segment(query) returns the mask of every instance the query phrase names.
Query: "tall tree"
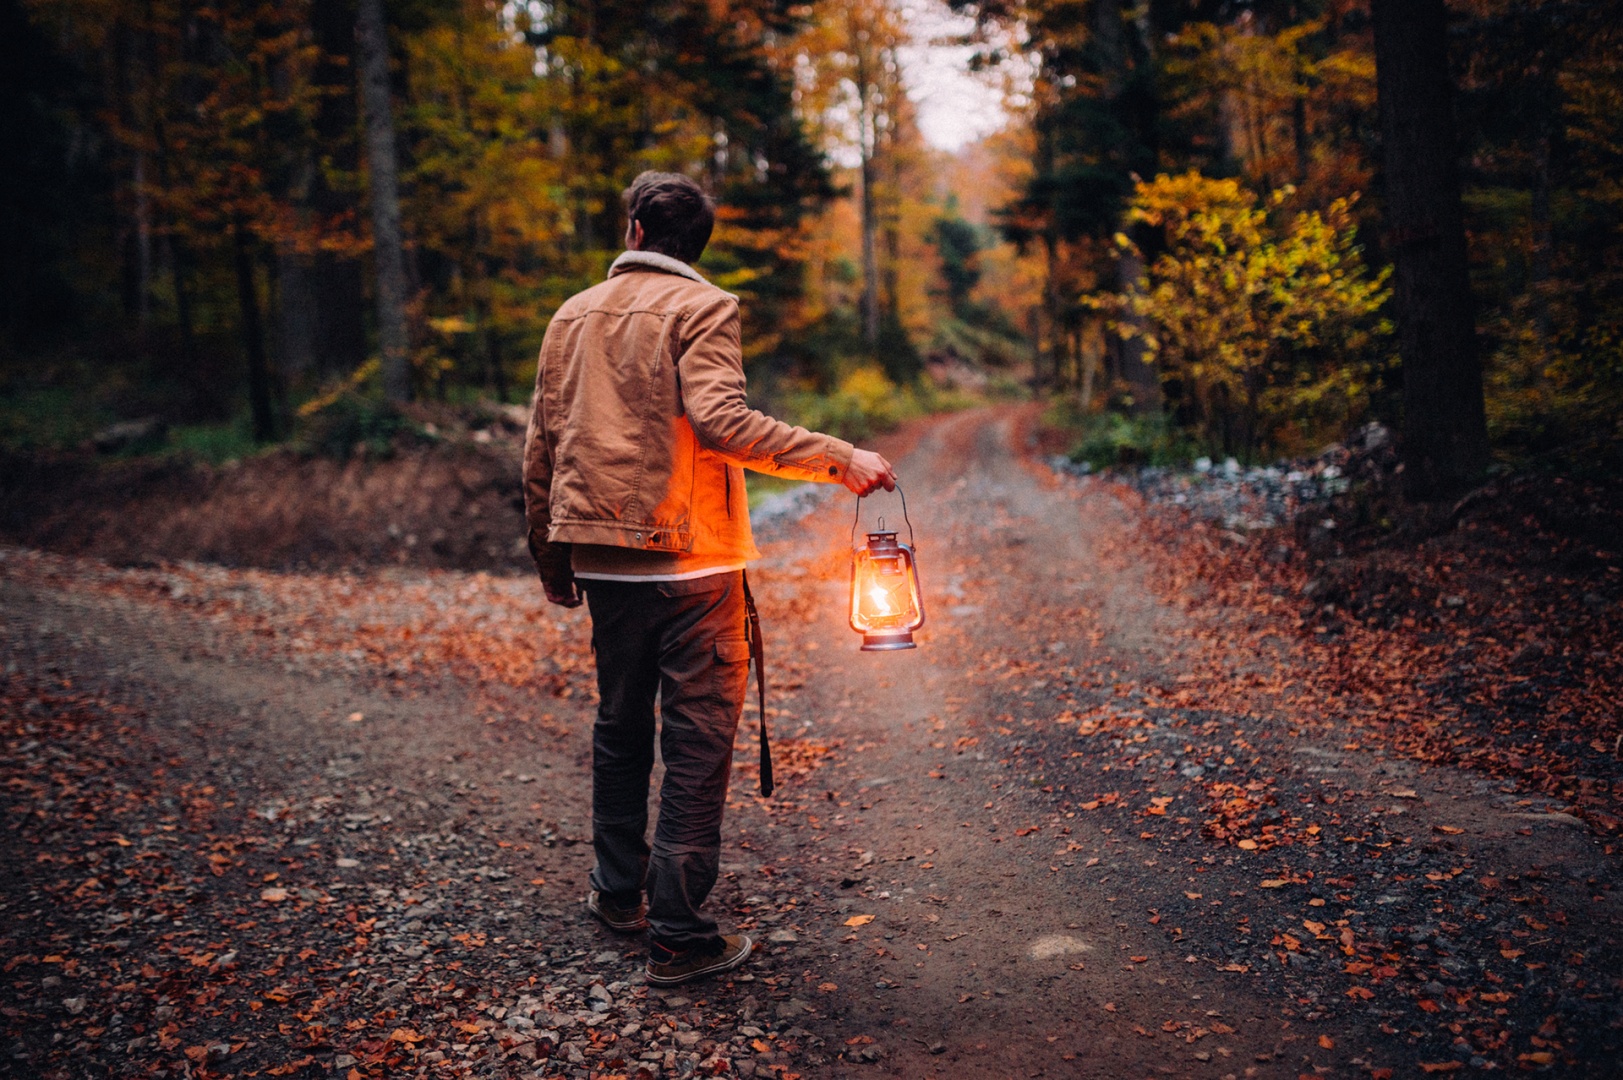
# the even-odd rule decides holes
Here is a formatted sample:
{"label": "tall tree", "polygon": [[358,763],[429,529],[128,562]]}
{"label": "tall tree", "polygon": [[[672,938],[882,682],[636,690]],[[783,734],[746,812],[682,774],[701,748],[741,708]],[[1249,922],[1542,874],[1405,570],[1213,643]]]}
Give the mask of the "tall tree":
{"label": "tall tree", "polygon": [[1390,249],[1395,261],[1394,308],[1403,377],[1406,491],[1421,499],[1445,497],[1467,485],[1487,465],[1488,447],[1481,367],[1476,339],[1462,207],[1452,83],[1447,62],[1447,12],[1443,0],[1373,0],[1372,11],[1384,164],[1384,188]]}
{"label": "tall tree", "polygon": [[365,117],[365,144],[370,181],[376,282],[375,295],[384,390],[388,400],[401,403],[410,399],[412,388],[406,308],[408,291],[404,255],[399,189],[399,174],[389,73],[389,52],[382,0],[360,0],[355,34]]}

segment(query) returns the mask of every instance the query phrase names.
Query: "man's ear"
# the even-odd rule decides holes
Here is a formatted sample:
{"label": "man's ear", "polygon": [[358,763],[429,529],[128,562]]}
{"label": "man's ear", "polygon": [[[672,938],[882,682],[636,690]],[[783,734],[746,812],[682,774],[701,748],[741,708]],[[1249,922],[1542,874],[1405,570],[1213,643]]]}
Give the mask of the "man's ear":
{"label": "man's ear", "polygon": [[644,229],[639,220],[631,219],[628,223],[626,245],[628,250],[642,250],[644,242]]}

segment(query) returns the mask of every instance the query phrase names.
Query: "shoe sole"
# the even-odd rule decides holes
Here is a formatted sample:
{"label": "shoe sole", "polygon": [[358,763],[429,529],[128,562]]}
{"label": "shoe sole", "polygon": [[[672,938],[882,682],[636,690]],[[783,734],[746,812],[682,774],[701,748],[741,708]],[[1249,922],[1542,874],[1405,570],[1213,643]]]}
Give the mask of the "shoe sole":
{"label": "shoe sole", "polygon": [[754,940],[745,934],[742,947],[735,956],[718,958],[717,962],[710,966],[685,973],[679,976],[659,976],[650,970],[646,971],[646,981],[652,986],[674,986],[738,968],[753,954]]}

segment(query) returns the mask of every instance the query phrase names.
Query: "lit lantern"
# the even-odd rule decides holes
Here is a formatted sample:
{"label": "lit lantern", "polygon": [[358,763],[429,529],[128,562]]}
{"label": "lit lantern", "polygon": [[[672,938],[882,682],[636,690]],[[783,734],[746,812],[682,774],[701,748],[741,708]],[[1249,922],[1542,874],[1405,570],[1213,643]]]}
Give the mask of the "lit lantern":
{"label": "lit lantern", "polygon": [[[855,546],[856,521],[852,530],[853,556],[852,562],[850,624],[853,630],[863,635],[862,651],[888,651],[914,648],[913,632],[923,625],[925,618],[917,571],[911,526],[908,521],[909,543],[898,542],[896,532],[886,531],[881,517],[878,531],[867,533],[865,546]],[[903,497],[904,521],[907,514]],[[857,515],[860,520],[860,496]]]}

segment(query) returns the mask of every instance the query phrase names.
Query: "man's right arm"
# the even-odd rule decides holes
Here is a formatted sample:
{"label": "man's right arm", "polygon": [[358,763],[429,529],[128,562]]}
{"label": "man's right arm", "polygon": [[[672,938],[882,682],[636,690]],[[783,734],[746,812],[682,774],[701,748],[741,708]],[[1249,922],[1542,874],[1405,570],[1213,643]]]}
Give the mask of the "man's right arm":
{"label": "man's right arm", "polygon": [[550,490],[553,473],[551,445],[546,431],[542,385],[545,369],[545,347],[543,347],[526,435],[523,469],[523,484],[528,546],[549,601],[567,607],[579,606],[581,599],[571,567],[571,545],[549,541],[550,521]]}

